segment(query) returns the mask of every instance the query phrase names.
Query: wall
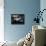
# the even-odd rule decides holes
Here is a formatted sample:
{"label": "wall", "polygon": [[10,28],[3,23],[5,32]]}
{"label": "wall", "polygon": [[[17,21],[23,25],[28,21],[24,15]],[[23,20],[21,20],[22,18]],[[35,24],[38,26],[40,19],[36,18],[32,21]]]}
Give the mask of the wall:
{"label": "wall", "polygon": [[[42,16],[43,18],[43,23],[41,20],[40,25],[41,25],[45,27],[46,27],[46,12],[45,10]],[[46,0],[41,0],[40,3],[40,10],[46,9]],[[46,45],[46,41],[45,39],[45,43]]]}
{"label": "wall", "polygon": [[[40,0],[4,0],[4,28],[5,26],[4,30],[5,40],[10,41],[17,41],[21,38],[25,36],[30,30],[31,32],[32,26],[32,22],[34,25],[33,21],[34,17],[38,16],[34,13],[38,11],[37,10],[39,11],[40,7]],[[25,14],[25,24],[23,25],[12,25],[11,22],[11,14],[15,14],[18,13]]]}
{"label": "wall", "polygon": [[3,1],[5,0],[0,0],[0,42],[4,41],[4,4]]}
{"label": "wall", "polygon": [[[43,23],[41,20],[40,25],[42,25],[46,27],[46,10],[43,12],[42,18],[43,16]],[[41,11],[44,9],[46,9],[46,4],[46,0],[41,0],[40,3],[40,7]]]}

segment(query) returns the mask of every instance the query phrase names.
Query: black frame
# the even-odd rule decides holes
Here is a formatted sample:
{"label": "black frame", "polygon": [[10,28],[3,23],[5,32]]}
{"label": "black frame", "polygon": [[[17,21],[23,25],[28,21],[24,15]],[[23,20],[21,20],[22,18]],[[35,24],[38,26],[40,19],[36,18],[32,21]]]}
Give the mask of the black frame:
{"label": "black frame", "polygon": [[11,14],[11,24],[24,24],[25,22],[25,18],[24,14]]}

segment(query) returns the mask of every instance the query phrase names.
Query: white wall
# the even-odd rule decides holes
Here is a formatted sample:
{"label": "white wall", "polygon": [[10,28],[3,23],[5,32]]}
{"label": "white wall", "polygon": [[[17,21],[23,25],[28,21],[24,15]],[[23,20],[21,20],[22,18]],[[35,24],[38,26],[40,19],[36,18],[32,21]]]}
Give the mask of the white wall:
{"label": "white wall", "polygon": [[4,41],[4,7],[3,9],[4,5],[4,0],[0,0],[0,42]]}

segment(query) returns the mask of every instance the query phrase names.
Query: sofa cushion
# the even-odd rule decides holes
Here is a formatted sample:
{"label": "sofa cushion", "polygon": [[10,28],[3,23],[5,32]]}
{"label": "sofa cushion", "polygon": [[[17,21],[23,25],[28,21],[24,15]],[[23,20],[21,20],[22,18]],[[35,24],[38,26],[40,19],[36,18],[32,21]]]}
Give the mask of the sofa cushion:
{"label": "sofa cushion", "polygon": [[23,46],[25,37],[23,38],[22,38],[17,42],[17,46]]}

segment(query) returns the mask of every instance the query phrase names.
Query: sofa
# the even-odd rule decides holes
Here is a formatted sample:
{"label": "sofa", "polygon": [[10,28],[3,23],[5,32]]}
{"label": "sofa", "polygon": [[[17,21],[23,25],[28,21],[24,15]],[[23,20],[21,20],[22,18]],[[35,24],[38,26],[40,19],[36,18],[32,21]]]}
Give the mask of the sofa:
{"label": "sofa", "polygon": [[34,25],[33,27],[32,25],[32,33],[34,36],[34,41],[32,45],[33,46],[46,46],[46,28],[45,28],[42,26],[38,25]]}
{"label": "sofa", "polygon": [[[33,38],[30,40],[33,40],[32,44],[28,45],[29,46],[46,46],[46,28],[42,27],[44,26],[35,25],[33,27],[32,25],[32,30],[31,35],[32,33],[31,37],[32,35],[34,36],[30,38]],[[18,43],[12,42],[13,43],[9,42],[5,42],[7,43],[2,45],[5,46],[23,46],[25,38],[29,38],[28,37],[24,37],[22,38],[18,41],[16,42]],[[29,33],[28,32],[28,34],[29,34]],[[27,35],[26,34],[26,36],[27,36]],[[28,41],[28,43],[29,43],[29,42]],[[24,44],[24,46],[25,46],[25,45]]]}
{"label": "sofa", "polygon": [[[33,26],[32,27],[32,33],[34,37],[33,36],[34,39],[31,45],[29,46],[46,46],[46,28],[42,27],[44,26],[35,25]],[[21,39],[17,42],[18,44],[17,45],[19,46],[19,44],[20,46],[23,41],[20,41],[25,39]]]}
{"label": "sofa", "polygon": [[2,44],[0,44],[0,46],[17,46],[17,43],[13,41],[6,41],[2,42]]}

